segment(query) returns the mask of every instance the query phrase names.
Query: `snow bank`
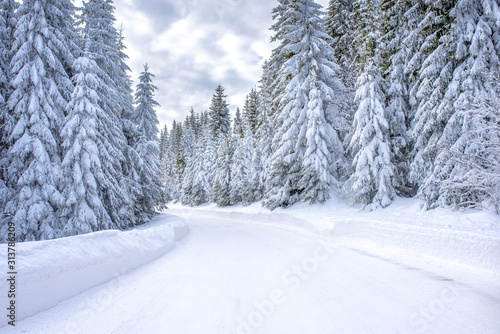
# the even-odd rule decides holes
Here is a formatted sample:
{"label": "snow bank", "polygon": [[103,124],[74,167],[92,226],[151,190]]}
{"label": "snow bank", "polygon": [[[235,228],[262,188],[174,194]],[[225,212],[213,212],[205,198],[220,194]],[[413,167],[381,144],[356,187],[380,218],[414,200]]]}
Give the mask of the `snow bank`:
{"label": "snow bank", "polygon": [[[17,267],[17,296],[16,300],[18,321],[50,308],[62,301],[108,281],[160,257],[175,247],[175,242],[180,240],[187,235],[189,228],[185,221],[178,217],[167,214],[163,214],[150,223],[127,231],[112,230],[48,241],[19,243],[16,247]],[[2,279],[0,283],[1,299],[1,305],[7,305],[6,280]],[[6,259],[6,245],[1,245],[0,258]],[[0,327],[7,324],[7,317],[0,317]],[[4,266],[1,273],[7,273]]]}

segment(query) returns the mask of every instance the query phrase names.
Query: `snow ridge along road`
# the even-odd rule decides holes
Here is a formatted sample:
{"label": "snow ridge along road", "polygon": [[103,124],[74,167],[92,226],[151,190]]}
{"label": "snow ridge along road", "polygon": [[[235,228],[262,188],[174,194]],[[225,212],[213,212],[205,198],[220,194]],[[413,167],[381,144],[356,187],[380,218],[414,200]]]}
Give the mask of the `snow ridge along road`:
{"label": "snow ridge along road", "polygon": [[[65,300],[106,282],[114,279],[164,255],[175,247],[175,243],[187,235],[189,228],[185,221],[178,217],[163,213],[149,224],[137,227],[127,231],[110,230],[54,240],[34,242],[18,243],[16,249],[16,254],[18,266],[18,281],[16,301],[18,321],[48,309]],[[0,282],[0,305],[7,305],[7,280],[3,278]],[[0,247],[0,258],[5,259],[7,247]],[[7,324],[7,318],[2,316],[0,320],[0,327]],[[7,270],[1,270],[5,274]]]}
{"label": "snow ridge along road", "polygon": [[295,334],[378,333],[382,334],[429,333],[500,333],[500,301],[496,291],[479,290],[454,278],[441,276],[405,264],[387,260],[356,250],[338,246],[326,237],[304,231],[301,226],[293,231],[259,222],[259,215],[238,215],[236,219],[230,215],[214,212],[208,214],[193,209],[169,210],[189,222],[190,232],[181,245],[164,256],[114,280],[62,302],[51,309],[19,322],[15,330],[4,327],[0,333],[104,333],[243,334],[254,333],[277,334]]}

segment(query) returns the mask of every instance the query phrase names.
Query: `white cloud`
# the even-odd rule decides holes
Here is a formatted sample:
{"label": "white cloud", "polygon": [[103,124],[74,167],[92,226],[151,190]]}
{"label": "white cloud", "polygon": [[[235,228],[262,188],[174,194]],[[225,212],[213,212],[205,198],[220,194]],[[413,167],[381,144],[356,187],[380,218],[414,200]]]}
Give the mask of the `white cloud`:
{"label": "white cloud", "polygon": [[[133,71],[132,76],[135,81],[142,69],[142,65],[147,62],[156,77],[155,83],[159,90],[156,97],[161,106],[158,110],[160,122],[170,124],[174,119],[183,120],[192,105],[196,111],[202,111],[208,108],[216,86],[221,83],[226,89],[231,110],[235,111],[236,107],[242,107],[246,95],[260,78],[262,61],[270,55],[272,45],[268,42],[271,34],[268,28],[272,25],[271,10],[278,2],[266,0],[115,0],[117,25],[123,24],[126,39],[127,53],[130,58],[129,65]],[[324,7],[329,0],[318,0]]]}

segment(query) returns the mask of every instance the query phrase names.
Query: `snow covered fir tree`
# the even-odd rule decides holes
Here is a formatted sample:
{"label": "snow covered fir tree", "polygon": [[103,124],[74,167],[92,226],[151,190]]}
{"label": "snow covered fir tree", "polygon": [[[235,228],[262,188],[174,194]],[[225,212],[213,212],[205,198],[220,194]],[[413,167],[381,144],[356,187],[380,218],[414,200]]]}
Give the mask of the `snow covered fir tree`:
{"label": "snow covered fir tree", "polygon": [[0,115],[2,124],[0,138],[0,197],[1,213],[0,240],[5,241],[8,223],[15,223],[18,241],[44,240],[108,229],[121,229],[148,222],[164,205],[165,198],[161,175],[157,129],[158,121],[154,108],[157,104],[153,98],[156,88],[152,83],[153,76],[147,66],[141,75],[134,102],[122,35],[115,27],[114,8],[110,0],[91,0],[83,2],[83,8],[77,10],[70,0],[26,0],[19,4],[13,0],[0,1]]}
{"label": "snow covered fir tree", "polygon": [[417,197],[427,210],[441,206],[493,208],[500,211],[500,108],[500,7],[497,0],[398,1],[332,0],[326,10],[312,0],[278,0],[271,14],[274,22],[270,28],[274,50],[263,64],[262,77],[249,92],[243,106],[229,106],[227,94],[232,87],[218,85],[204,112],[191,109],[185,119],[160,128],[156,112],[154,76],[145,64],[134,96],[122,30],[117,31],[112,0],[88,0],[77,10],[70,0],[1,0],[0,5],[0,204],[2,210],[0,236],[3,241],[8,222],[16,223],[19,240],[42,240],[106,229],[122,229],[150,221],[170,200],[194,207],[208,202],[224,206],[259,202],[271,209],[302,203],[321,203],[338,196],[371,210],[389,206],[396,197]]}
{"label": "snow covered fir tree", "polygon": [[[277,45],[263,67],[263,74],[257,88],[249,92],[242,112],[236,110],[232,134],[222,86],[217,87],[209,112],[191,113],[186,123],[174,122],[170,132],[164,129],[162,173],[169,199],[191,205],[213,202],[225,206],[261,201],[268,208],[285,207],[301,202],[320,203],[333,196],[346,198],[371,210],[389,206],[395,197],[418,197],[427,209],[441,206],[498,208],[499,189],[498,174],[500,151],[494,149],[499,137],[498,109],[499,97],[500,12],[498,1],[373,1],[359,0],[331,1],[326,13],[312,0],[278,0],[273,12],[272,41]],[[186,141],[192,141],[192,131],[195,144],[181,145]]]}

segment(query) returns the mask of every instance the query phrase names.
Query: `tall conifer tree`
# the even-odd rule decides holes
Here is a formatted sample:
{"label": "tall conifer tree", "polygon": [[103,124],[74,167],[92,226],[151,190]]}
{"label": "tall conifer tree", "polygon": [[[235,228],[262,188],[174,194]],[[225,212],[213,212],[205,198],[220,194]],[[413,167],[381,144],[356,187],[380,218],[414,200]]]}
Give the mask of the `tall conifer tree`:
{"label": "tall conifer tree", "polygon": [[324,202],[329,196],[330,186],[336,186],[341,174],[344,157],[343,148],[337,133],[327,120],[329,112],[338,114],[339,108],[333,104],[342,98],[344,87],[338,77],[340,68],[333,60],[333,51],[328,43],[330,39],[321,24],[321,6],[310,0],[291,1],[285,13],[284,30],[283,37],[287,42],[283,49],[290,55],[280,70],[280,81],[288,81],[281,103],[283,107],[279,114],[279,126],[275,139],[277,146],[273,156],[273,160],[266,203],[268,207],[285,206],[293,204],[300,200],[306,200],[310,202]]}
{"label": "tall conifer tree", "polygon": [[135,96],[135,100],[137,105],[134,116],[139,136],[134,148],[140,157],[139,170],[140,179],[139,183],[142,189],[142,197],[137,199],[135,203],[136,209],[136,215],[140,220],[140,222],[146,222],[155,216],[158,209],[162,209],[164,196],[161,181],[160,161],[159,159],[160,149],[158,145],[158,126],[159,122],[154,107],[159,106],[158,102],[154,101],[154,93],[158,88],[152,84],[153,74],[149,72],[149,66],[146,64],[139,78],[139,82]]}
{"label": "tall conifer tree", "polygon": [[61,235],[62,226],[58,213],[64,202],[60,192],[62,182],[60,136],[62,126],[64,122],[66,104],[73,87],[67,70],[72,66],[74,50],[68,40],[74,36],[69,35],[73,30],[73,6],[69,0],[58,1],[42,0],[25,0],[18,11],[19,21],[12,48],[13,54],[10,71],[12,78],[13,91],[8,101],[9,109],[13,110],[14,127],[9,135],[9,140],[12,144],[8,153],[12,158],[9,164],[7,182],[15,186],[16,196],[8,203],[7,208],[18,228],[18,239],[23,240],[51,239]]}

